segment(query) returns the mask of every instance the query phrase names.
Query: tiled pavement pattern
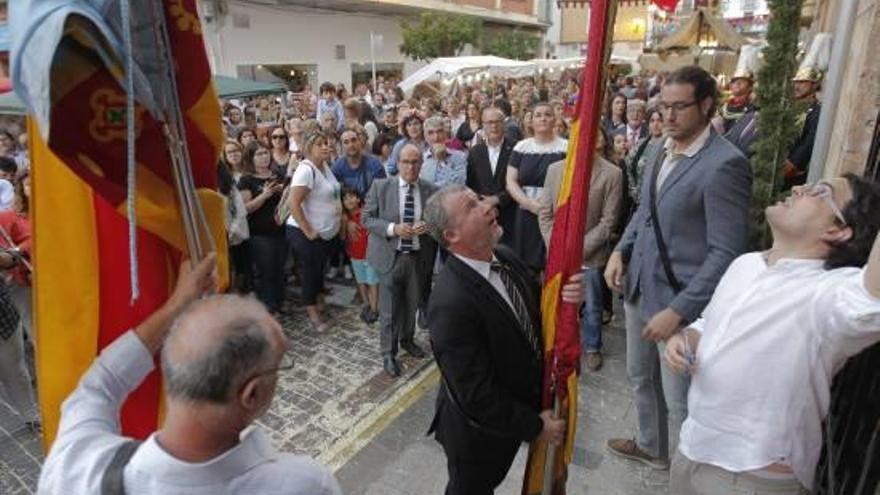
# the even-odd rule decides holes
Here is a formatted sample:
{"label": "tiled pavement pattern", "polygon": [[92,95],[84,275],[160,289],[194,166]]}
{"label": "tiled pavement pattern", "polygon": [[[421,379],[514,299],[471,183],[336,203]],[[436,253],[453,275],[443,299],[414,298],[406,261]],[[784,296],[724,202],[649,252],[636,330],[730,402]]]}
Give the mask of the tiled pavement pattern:
{"label": "tiled pavement pattern", "polygon": [[[280,376],[276,398],[271,409],[260,421],[269,432],[275,446],[284,451],[309,454],[326,463],[338,463],[344,460],[338,457],[341,448],[365,418],[383,415],[381,409],[414,384],[412,377],[426,372],[431,363],[429,359],[417,360],[401,355],[402,378],[393,381],[384,374],[378,346],[378,322],[369,328],[357,317],[360,307],[350,305],[355,289],[349,284],[332,284],[334,293],[328,300],[329,315],[334,321],[332,330],[320,335],[309,333],[305,311],[297,305],[295,290],[290,299],[290,312],[281,321],[286,335],[291,341],[296,367]],[[21,429],[10,407],[0,400],[0,495],[31,494],[35,488],[42,456],[39,437]],[[416,340],[427,349],[426,332],[418,330]]]}

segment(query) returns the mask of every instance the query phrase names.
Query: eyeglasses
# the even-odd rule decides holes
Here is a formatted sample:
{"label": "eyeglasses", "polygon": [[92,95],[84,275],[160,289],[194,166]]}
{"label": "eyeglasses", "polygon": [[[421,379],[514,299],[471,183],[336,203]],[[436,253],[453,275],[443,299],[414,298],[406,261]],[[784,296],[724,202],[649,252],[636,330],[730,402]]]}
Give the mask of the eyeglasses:
{"label": "eyeglasses", "polygon": [[668,103],[661,102],[657,107],[660,112],[665,114],[670,110],[677,114],[692,106],[698,104],[697,100],[687,103],[682,102]]}
{"label": "eyeglasses", "polygon": [[843,226],[847,225],[841,209],[835,202],[833,196],[834,191],[833,187],[830,183],[822,181],[814,184],[808,184],[794,192],[798,193],[802,193],[808,196],[822,198],[828,205],[837,219]]}
{"label": "eyeglasses", "polygon": [[485,120],[481,122],[485,125],[498,125],[502,123],[502,121],[500,120]]}

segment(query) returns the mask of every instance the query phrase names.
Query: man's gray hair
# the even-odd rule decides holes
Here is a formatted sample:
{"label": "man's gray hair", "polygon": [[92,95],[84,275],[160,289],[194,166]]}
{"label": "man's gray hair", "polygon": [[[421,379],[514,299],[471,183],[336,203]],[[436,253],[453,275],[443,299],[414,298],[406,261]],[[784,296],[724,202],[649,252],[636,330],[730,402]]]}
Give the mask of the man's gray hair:
{"label": "man's gray hair", "polygon": [[442,129],[448,133],[451,126],[452,125],[447,123],[448,119],[442,116],[432,116],[427,119],[424,123],[425,130],[429,129]]}
{"label": "man's gray hair", "polygon": [[445,205],[447,197],[452,194],[460,192],[468,188],[460,184],[451,184],[442,188],[430,196],[426,203],[423,214],[424,220],[428,227],[430,235],[443,247],[447,247],[448,244],[443,234],[445,230],[449,227],[450,217],[449,213]]}
{"label": "man's gray hair", "polygon": [[[167,395],[172,398],[195,402],[227,403],[233,396],[235,391],[244,381],[260,371],[271,367],[273,354],[264,325],[253,312],[241,311],[230,321],[222,323],[224,328],[222,341],[215,344],[212,349],[199,351],[197,358],[183,361],[170,358],[168,343],[173,342],[175,333],[179,331],[182,322],[186,318],[178,318],[172,326],[161,354],[161,360],[163,379]],[[224,295],[213,297],[231,300],[219,302],[236,304],[241,297]]]}

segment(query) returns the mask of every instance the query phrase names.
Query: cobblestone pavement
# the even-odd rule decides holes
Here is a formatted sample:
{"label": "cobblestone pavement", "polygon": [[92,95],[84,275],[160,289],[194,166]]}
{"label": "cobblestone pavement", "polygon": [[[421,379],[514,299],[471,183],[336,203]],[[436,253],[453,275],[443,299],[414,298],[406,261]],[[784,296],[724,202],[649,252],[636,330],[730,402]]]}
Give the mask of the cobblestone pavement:
{"label": "cobblestone pavement", "polygon": [[[399,403],[433,368],[429,359],[416,360],[404,355],[400,360],[404,376],[394,381],[384,374],[378,346],[378,323],[368,327],[358,319],[359,307],[351,304],[355,291],[349,283],[332,284],[334,294],[328,298],[329,315],[333,320],[333,330],[319,335],[308,332],[306,312],[296,304],[296,292],[291,294],[288,315],[280,320],[291,343],[296,367],[280,376],[276,397],[271,410],[259,421],[269,432],[275,446],[284,451],[309,454],[332,466],[341,465],[353,451],[352,443],[368,432],[373,423],[387,419],[400,411],[388,411],[389,407]],[[31,494],[35,489],[42,457],[39,437],[21,428],[20,422],[9,406],[0,399],[0,495]],[[426,331],[417,331],[416,340],[427,349]]]}

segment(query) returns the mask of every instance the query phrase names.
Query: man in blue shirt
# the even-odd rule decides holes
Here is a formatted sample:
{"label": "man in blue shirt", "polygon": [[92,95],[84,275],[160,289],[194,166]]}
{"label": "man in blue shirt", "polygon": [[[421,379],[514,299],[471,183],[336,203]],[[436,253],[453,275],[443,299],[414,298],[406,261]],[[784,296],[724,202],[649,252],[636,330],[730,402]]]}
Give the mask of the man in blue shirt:
{"label": "man in blue shirt", "polygon": [[467,155],[463,152],[446,148],[448,133],[447,127],[449,123],[448,119],[437,115],[426,120],[424,124],[426,142],[428,146],[424,154],[424,159],[420,179],[428,181],[439,187],[454,184],[465,185],[467,172]]}
{"label": "man in blue shirt", "polygon": [[356,191],[361,198],[365,197],[374,179],[387,177],[384,168],[379,160],[375,156],[363,153],[364,143],[356,129],[347,128],[342,133],[341,140],[345,155],[336,159],[331,170],[339,182]]}

